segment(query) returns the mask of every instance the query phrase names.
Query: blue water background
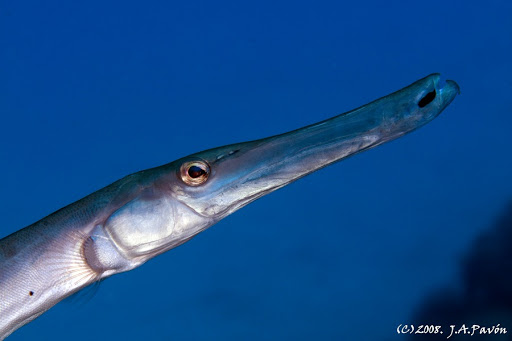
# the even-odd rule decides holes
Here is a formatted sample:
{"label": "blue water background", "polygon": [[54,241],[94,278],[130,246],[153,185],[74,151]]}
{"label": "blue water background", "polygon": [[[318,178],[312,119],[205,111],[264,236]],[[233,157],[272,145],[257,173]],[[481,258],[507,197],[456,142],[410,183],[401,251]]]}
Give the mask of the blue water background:
{"label": "blue water background", "polygon": [[107,279],[88,302],[61,303],[9,337],[8,341],[37,340],[390,340],[398,338],[395,329],[399,323],[410,323],[433,294],[446,287],[458,294],[465,289],[463,265],[482,235],[489,233],[512,199],[511,127],[512,123],[512,1],[451,1],[405,2],[189,1],[118,2],[20,1],[0,4],[0,157],[1,163],[0,236],[7,235],[128,174],[165,163],[200,150],[281,133],[331,117],[399,89],[435,71],[458,82],[463,92],[439,118],[412,134],[322,170],[247,206],[182,246],[152,260],[136,270]]}

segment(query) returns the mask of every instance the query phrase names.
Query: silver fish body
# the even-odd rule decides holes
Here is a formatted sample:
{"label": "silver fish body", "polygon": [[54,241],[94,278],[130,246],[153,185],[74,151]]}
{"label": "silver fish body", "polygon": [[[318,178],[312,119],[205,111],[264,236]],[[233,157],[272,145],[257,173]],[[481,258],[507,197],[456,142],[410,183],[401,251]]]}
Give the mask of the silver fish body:
{"label": "silver fish body", "polygon": [[406,134],[431,121],[460,93],[457,85],[454,81],[441,82],[439,74],[433,74],[418,81],[401,90],[356,109],[324,121],[283,134],[259,140],[230,145],[200,152],[162,166],[132,174],[0,240],[0,340],[40,315],[60,301],[96,281],[137,267],[152,258],[189,240],[194,236],[245,205],[308,174],[351,155],[371,148]]}

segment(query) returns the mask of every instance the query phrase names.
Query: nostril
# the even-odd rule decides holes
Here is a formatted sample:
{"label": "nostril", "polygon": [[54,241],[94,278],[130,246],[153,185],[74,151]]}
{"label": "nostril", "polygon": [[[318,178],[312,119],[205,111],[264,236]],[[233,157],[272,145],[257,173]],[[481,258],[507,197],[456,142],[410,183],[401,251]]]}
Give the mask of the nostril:
{"label": "nostril", "polygon": [[425,107],[427,105],[432,102],[435,98],[436,97],[436,93],[435,88],[433,91],[428,93],[418,102],[418,106],[421,108]]}

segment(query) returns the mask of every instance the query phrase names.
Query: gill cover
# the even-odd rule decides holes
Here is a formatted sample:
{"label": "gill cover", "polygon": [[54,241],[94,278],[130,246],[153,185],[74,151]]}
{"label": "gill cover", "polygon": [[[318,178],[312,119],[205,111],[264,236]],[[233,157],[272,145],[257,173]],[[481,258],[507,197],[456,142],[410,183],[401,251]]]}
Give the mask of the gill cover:
{"label": "gill cover", "polygon": [[202,217],[185,205],[173,198],[170,192],[164,193],[144,193],[121,207],[117,210],[105,221],[104,228],[106,232],[123,255],[130,259],[147,255],[153,256],[180,244],[194,235],[197,228],[209,225],[208,220]]}

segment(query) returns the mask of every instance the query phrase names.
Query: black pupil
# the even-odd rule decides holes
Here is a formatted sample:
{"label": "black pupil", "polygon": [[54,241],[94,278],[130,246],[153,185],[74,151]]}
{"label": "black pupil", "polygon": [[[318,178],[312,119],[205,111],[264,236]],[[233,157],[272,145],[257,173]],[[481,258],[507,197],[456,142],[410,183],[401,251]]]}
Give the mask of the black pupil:
{"label": "black pupil", "polygon": [[429,104],[430,103],[435,99],[436,95],[436,91],[434,89],[433,91],[428,93],[419,101],[418,106],[422,108]]}
{"label": "black pupil", "polygon": [[205,170],[198,166],[191,166],[188,170],[188,175],[192,178],[197,178],[202,176],[206,174]]}

